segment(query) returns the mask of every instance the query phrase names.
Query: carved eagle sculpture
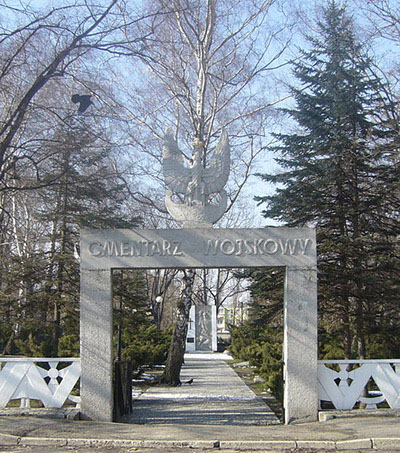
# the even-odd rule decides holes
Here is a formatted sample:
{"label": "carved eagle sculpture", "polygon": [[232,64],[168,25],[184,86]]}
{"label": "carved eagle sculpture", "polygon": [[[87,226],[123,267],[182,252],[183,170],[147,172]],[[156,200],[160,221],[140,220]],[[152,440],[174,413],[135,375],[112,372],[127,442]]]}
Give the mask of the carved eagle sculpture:
{"label": "carved eagle sculpture", "polygon": [[[166,206],[171,215],[187,227],[211,226],[222,216],[226,209],[227,197],[224,188],[229,176],[230,168],[230,150],[227,133],[223,130],[218,144],[207,168],[203,166],[203,160],[204,152],[203,145],[199,140],[195,140],[190,166],[185,166],[182,154],[170,128],[164,136],[163,157],[163,169],[165,182],[169,190],[166,195]],[[175,203],[172,199],[172,193],[184,195],[184,203]]]}

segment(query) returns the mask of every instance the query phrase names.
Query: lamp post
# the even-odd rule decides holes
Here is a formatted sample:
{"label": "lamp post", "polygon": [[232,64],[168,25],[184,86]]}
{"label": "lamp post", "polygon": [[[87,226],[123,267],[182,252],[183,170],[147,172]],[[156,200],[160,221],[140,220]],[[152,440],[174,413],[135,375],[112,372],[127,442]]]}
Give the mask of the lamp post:
{"label": "lamp post", "polygon": [[162,295],[158,295],[155,299],[157,306],[157,323],[159,329],[161,325],[161,323],[162,309],[161,309],[164,299]]}

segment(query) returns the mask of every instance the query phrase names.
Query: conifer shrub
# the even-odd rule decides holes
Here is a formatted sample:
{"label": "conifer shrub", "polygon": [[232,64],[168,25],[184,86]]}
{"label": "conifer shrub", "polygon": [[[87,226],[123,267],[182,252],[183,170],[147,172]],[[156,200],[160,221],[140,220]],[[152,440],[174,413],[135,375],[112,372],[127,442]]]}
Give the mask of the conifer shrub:
{"label": "conifer shrub", "polygon": [[53,330],[50,326],[38,325],[38,320],[30,319],[23,322],[21,325],[18,337],[15,341],[15,350],[12,352],[28,357],[52,357],[54,354]]}
{"label": "conifer shrub", "polygon": [[9,323],[5,322],[1,322],[0,325],[0,347],[3,354],[4,350],[12,334],[12,327]]}
{"label": "conifer shrub", "polygon": [[152,324],[148,325],[139,325],[134,333],[130,332],[129,339],[126,330],[123,335],[124,342],[126,345],[122,351],[122,359],[125,361],[130,361],[134,370],[144,365],[149,366],[164,364],[166,360],[172,333],[172,329],[170,328],[163,330],[158,329],[156,325]]}
{"label": "conifer shrub", "polygon": [[249,321],[240,326],[230,326],[231,338],[231,343],[229,350],[233,357],[239,360],[248,361],[250,366],[255,366],[258,374],[265,380],[265,389],[270,390],[277,399],[283,402],[283,380],[282,373],[283,369],[282,362],[282,348],[283,334],[280,328],[258,326]]}
{"label": "conifer shrub", "polygon": [[59,340],[58,351],[58,357],[80,357],[80,352],[79,335],[72,334],[62,336]]}

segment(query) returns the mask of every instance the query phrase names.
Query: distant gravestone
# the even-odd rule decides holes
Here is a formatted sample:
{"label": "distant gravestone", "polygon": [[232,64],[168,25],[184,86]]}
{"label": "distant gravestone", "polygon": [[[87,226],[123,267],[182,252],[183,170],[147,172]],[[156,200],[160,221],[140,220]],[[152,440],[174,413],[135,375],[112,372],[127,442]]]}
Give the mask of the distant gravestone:
{"label": "distant gravestone", "polygon": [[196,350],[201,351],[206,351],[208,352],[213,350],[212,345],[212,315],[211,306],[195,306],[196,312]]}
{"label": "distant gravestone", "polygon": [[213,352],[217,351],[217,340],[216,309],[215,305],[195,305],[191,307],[187,338],[186,341],[186,352]]}

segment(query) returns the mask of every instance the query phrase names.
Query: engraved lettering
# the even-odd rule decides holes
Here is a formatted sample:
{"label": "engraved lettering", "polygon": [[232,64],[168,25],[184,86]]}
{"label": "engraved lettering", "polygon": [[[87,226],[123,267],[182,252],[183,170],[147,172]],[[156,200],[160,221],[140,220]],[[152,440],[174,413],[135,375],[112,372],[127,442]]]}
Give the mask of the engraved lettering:
{"label": "engraved lettering", "polygon": [[141,255],[145,256],[149,256],[149,241],[141,241],[142,246],[141,249]]}
{"label": "engraved lettering", "polygon": [[241,256],[243,253],[243,240],[239,239],[240,240],[236,240],[237,248],[237,250],[235,254],[237,256]]}
{"label": "engraved lettering", "polygon": [[283,254],[288,255],[293,255],[295,254],[296,242],[289,239],[290,240],[286,240],[285,243],[281,240],[280,241],[279,240],[282,251]]}
{"label": "engraved lettering", "polygon": [[174,241],[173,244],[173,256],[182,256],[183,254],[181,250],[180,251],[181,242],[179,241]]}
{"label": "engraved lettering", "polygon": [[245,252],[247,254],[252,254],[253,252],[253,250],[251,246],[251,242],[248,240],[244,240]]}
{"label": "engraved lettering", "polygon": [[171,249],[171,245],[169,241],[165,240],[164,240],[162,244],[163,255],[171,255],[172,253]]}
{"label": "engraved lettering", "polygon": [[131,244],[131,256],[141,256],[141,244],[136,241],[132,241]]}
{"label": "engraved lettering", "polygon": [[103,256],[120,256],[120,252],[118,248],[117,243],[114,241],[106,241],[103,248]]}
{"label": "engraved lettering", "polygon": [[262,239],[257,239],[254,245],[255,254],[263,254],[262,245],[264,240]]}
{"label": "engraved lettering", "polygon": [[311,239],[308,238],[304,240],[302,239],[296,239],[296,241],[299,245],[300,250],[303,255],[305,255],[307,251],[307,249],[309,245],[312,242]]}
{"label": "engraved lettering", "polygon": [[121,256],[130,256],[132,250],[130,242],[122,242],[121,245],[120,249],[121,251]]}
{"label": "engraved lettering", "polygon": [[[226,240],[223,240],[220,246],[222,253],[226,255],[231,255],[235,253],[235,243],[228,239],[224,239]],[[228,247],[225,246],[227,245]]]}
{"label": "engraved lettering", "polygon": [[161,248],[159,241],[153,241],[155,242],[151,242],[151,246],[150,248],[151,252],[151,256],[156,255],[162,255]]}
{"label": "engraved lettering", "polygon": [[203,244],[205,245],[204,255],[209,255],[211,251],[212,256],[213,255],[216,255],[219,245],[220,240],[215,240],[211,239],[213,240],[208,240],[207,243]]}
{"label": "engraved lettering", "polygon": [[92,242],[91,244],[90,242],[88,249],[89,249],[89,253],[93,256],[103,256],[103,249],[102,251],[103,246],[101,243],[97,242]]}
{"label": "engraved lettering", "polygon": [[[211,239],[203,241],[203,251],[205,256],[211,255],[215,256],[219,254],[229,256],[234,255],[238,256],[253,255],[297,255],[299,254],[306,255],[312,246],[312,241],[310,238],[304,239],[300,238],[286,239],[275,239],[271,238],[253,239],[239,239],[233,240],[226,238],[220,239]],[[95,241],[88,244],[88,250],[89,254],[96,257],[117,256],[127,257],[130,256],[183,256],[182,245],[181,241],[176,241],[172,242],[160,239],[155,241],[141,240],[143,241],[116,241],[108,240],[103,243]]]}
{"label": "engraved lettering", "polygon": [[276,254],[280,249],[279,245],[275,240],[271,239],[268,239],[264,241],[264,243],[263,248],[265,253],[270,254]]}

